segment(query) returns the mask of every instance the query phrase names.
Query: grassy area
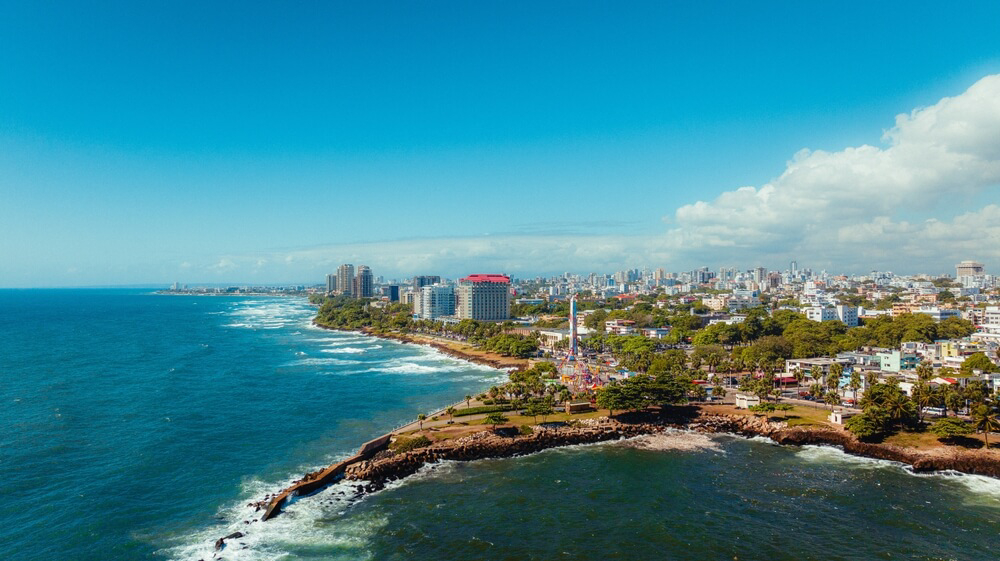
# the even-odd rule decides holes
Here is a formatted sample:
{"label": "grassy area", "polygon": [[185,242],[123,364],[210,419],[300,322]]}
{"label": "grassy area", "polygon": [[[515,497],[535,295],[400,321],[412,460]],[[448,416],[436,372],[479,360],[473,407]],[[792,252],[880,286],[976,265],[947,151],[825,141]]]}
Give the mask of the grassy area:
{"label": "grassy area", "polygon": [[[409,437],[422,434],[434,441],[442,441],[460,438],[482,430],[483,426],[489,426],[483,418],[473,420],[456,420],[453,424],[439,427],[425,427],[424,431],[416,430],[400,433],[400,436]],[[571,420],[578,420],[598,418],[608,416],[608,410],[601,410],[575,414],[555,413],[545,417],[545,422],[563,422]],[[511,413],[504,413],[509,420],[501,426],[511,426],[534,425],[544,422],[541,416],[536,419],[530,416]]]}
{"label": "grassy area", "polygon": [[[828,421],[829,410],[797,405],[787,412],[772,412],[767,415],[769,421],[782,422],[787,422],[789,427],[830,427],[831,425]],[[745,409],[737,409],[733,404],[711,404],[699,406],[703,413],[707,414],[730,415],[754,415],[754,413]]]}
{"label": "grassy area", "polygon": [[922,432],[902,431],[892,435],[885,439],[886,443],[903,447],[922,448],[940,447],[942,445],[934,434],[928,431]]}
{"label": "grassy area", "polygon": [[793,409],[787,412],[787,418],[783,419],[781,415],[769,415],[771,420],[781,421],[783,420],[787,421],[789,427],[795,427],[797,426],[808,427],[812,426],[821,427],[831,426],[827,419],[830,411],[802,406],[794,406]]}

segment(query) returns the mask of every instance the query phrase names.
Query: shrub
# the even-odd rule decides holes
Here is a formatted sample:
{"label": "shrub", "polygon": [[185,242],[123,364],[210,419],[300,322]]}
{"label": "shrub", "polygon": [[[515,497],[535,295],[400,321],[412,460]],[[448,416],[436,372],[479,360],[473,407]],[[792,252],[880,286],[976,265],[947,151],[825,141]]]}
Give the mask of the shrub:
{"label": "shrub", "polygon": [[521,425],[518,430],[519,434],[524,435],[530,435],[533,433],[533,429],[530,426],[526,425]]}
{"label": "shrub", "polygon": [[395,441],[390,444],[390,449],[398,453],[401,453],[431,445],[431,441],[425,436],[421,435],[416,437],[397,437]]}
{"label": "shrub", "polygon": [[486,413],[503,412],[511,410],[515,408],[509,404],[504,404],[500,405],[492,405],[482,406],[460,409],[455,412],[453,416],[458,417]]}

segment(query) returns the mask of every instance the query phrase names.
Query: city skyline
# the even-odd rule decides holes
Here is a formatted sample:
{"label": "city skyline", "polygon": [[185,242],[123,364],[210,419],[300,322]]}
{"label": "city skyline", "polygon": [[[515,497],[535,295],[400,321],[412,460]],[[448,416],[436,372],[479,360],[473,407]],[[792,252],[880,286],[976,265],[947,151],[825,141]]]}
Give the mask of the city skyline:
{"label": "city skyline", "polygon": [[0,287],[319,282],[341,263],[365,263],[385,278],[432,274],[456,278],[470,271],[501,271],[521,278],[645,267],[677,271],[728,266],[782,268],[793,259],[812,269],[859,274],[875,268],[903,274],[949,272],[958,261],[974,260],[1000,271],[1000,50],[992,32],[1000,7],[983,1],[953,13],[902,3],[848,4],[837,10],[787,5],[714,7],[639,3],[610,10],[599,4],[451,4],[451,11],[395,4],[378,13],[345,4],[287,8],[264,4],[214,5],[63,7],[24,4],[0,24],[11,62],[0,75]]}

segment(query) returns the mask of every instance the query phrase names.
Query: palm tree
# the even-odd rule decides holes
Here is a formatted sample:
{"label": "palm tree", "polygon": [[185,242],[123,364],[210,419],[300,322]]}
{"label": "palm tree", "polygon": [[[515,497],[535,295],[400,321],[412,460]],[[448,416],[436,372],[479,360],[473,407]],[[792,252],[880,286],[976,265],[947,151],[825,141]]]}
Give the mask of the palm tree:
{"label": "palm tree", "polygon": [[467,408],[471,407],[470,402],[472,397],[471,395],[467,395],[466,394],[465,399],[467,403]]}
{"label": "palm tree", "polygon": [[840,396],[837,392],[833,391],[828,391],[824,397],[824,401],[829,405],[832,411],[834,406],[839,404],[841,400]]}
{"label": "palm tree", "polygon": [[895,421],[901,424],[904,419],[911,414],[912,410],[913,404],[907,396],[900,392],[885,402],[884,406],[891,420]]}
{"label": "palm tree", "polygon": [[919,380],[914,386],[911,391],[913,399],[918,408],[918,418],[921,423],[923,422],[923,412],[926,408],[936,404],[937,400],[937,395],[932,391],[927,382],[923,380]]}
{"label": "palm tree", "polygon": [[796,381],[797,387],[801,387],[802,384],[805,378],[805,374],[801,368],[798,367],[793,370],[793,376]]}
{"label": "palm tree", "polygon": [[456,411],[455,407],[451,406],[449,406],[446,410],[446,412],[449,416],[452,421],[454,417],[454,414]]}
{"label": "palm tree", "polygon": [[862,384],[860,372],[856,368],[852,368],[850,379],[848,386],[852,391],[852,396],[854,400],[856,407],[857,403],[857,392],[860,388]]}
{"label": "palm tree", "polygon": [[834,363],[830,368],[826,380],[827,385],[831,390],[835,390],[839,387],[841,375],[843,374],[844,366],[838,363]]}
{"label": "palm tree", "polygon": [[824,396],[823,386],[817,382],[810,385],[810,394],[814,399],[818,399]]}
{"label": "palm tree", "polygon": [[425,419],[426,419],[426,415],[422,413],[418,414],[417,418],[419,423],[420,430],[422,430],[422,424]]}
{"label": "palm tree", "polygon": [[873,371],[869,371],[865,377],[865,387],[868,388],[875,385],[878,381],[877,374]]}
{"label": "palm tree", "polygon": [[1000,429],[1000,419],[998,419],[996,411],[992,408],[986,405],[979,405],[973,412],[972,418],[974,426],[977,432],[983,432],[985,441],[984,448],[989,449],[989,444],[988,437],[989,433]]}

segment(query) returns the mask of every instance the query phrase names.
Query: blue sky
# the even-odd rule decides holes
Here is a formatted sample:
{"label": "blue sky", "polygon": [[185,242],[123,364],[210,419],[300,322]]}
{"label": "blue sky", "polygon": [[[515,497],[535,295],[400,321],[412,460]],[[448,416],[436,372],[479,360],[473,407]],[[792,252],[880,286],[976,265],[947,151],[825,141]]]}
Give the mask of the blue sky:
{"label": "blue sky", "polygon": [[927,2],[831,3],[592,2],[204,3],[164,2],[81,3],[7,2],[0,12],[0,286],[62,286],[181,282],[317,282],[340,262],[366,263],[385,276],[503,271],[521,276],[559,272],[609,271],[626,267],[783,266],[793,257],[803,266],[848,271],[945,272],[959,259],[981,259],[994,273],[1000,269],[1000,232],[995,231],[1000,138],[995,74],[1000,73],[999,4],[969,3],[947,10]]}

